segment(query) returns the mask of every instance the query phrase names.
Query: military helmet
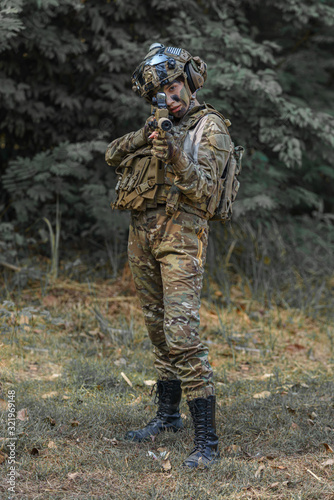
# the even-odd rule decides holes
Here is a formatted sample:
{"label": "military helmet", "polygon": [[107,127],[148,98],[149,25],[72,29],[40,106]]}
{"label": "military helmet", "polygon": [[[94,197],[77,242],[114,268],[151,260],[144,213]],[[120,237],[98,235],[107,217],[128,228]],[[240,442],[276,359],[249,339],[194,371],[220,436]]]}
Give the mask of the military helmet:
{"label": "military helmet", "polygon": [[132,89],[150,102],[154,91],[180,77],[184,78],[185,85],[190,95],[203,86],[207,76],[206,63],[198,57],[192,57],[190,53],[183,49],[172,47],[165,47],[163,44],[155,43],[150,46],[148,53],[132,75]]}

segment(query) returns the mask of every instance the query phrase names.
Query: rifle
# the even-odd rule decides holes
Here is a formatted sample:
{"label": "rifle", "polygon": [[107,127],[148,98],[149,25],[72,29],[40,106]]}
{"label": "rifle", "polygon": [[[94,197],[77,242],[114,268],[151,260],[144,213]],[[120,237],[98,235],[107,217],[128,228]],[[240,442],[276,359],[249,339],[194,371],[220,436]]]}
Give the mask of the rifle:
{"label": "rifle", "polygon": [[[165,137],[165,133],[171,131],[172,127],[172,122],[168,117],[169,115],[166,102],[166,94],[160,91],[152,100],[152,114],[154,115],[154,119],[148,125],[156,131],[157,131],[160,137]],[[163,162],[154,156],[152,159],[152,165],[155,169],[156,175],[156,184],[159,185],[164,184],[164,179],[165,175]]]}

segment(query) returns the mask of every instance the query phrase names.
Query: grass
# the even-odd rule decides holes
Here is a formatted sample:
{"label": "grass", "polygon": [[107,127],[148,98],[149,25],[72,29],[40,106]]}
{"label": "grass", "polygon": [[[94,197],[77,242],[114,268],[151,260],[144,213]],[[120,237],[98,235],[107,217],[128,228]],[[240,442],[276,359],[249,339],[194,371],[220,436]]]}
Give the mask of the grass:
{"label": "grass", "polygon": [[[159,499],[163,500],[200,499],[259,499],[329,500],[334,498],[333,450],[334,446],[334,357],[333,346],[334,330],[331,317],[310,314],[310,309],[293,308],[283,304],[267,306],[255,300],[245,284],[237,281],[231,287],[228,305],[216,285],[211,287],[211,300],[203,299],[201,314],[201,335],[210,348],[210,357],[215,373],[217,396],[217,423],[222,459],[209,470],[184,471],[180,465],[192,448],[192,427],[186,403],[182,403],[185,426],[183,433],[161,435],[150,443],[132,444],[122,440],[126,430],[139,427],[155,414],[150,382],[155,379],[151,349],[127,267],[119,280],[84,283],[59,278],[45,290],[35,284],[18,293],[8,291],[7,301],[0,305],[2,410],[0,447],[3,457],[6,452],[6,399],[8,390],[15,388],[17,411],[26,409],[22,420],[17,419],[16,480],[17,497],[21,499]],[[0,463],[0,497],[9,498],[5,481],[8,470],[8,459]]]}

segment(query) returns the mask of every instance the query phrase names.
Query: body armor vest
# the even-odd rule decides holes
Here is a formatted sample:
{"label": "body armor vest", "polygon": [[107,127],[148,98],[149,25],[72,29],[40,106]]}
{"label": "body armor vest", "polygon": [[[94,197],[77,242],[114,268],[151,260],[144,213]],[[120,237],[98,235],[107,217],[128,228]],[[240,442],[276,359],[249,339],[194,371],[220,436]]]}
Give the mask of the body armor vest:
{"label": "body armor vest", "polygon": [[[148,144],[138,149],[132,154],[127,155],[115,170],[119,178],[116,188],[116,199],[111,205],[113,209],[143,211],[149,208],[155,208],[159,205],[166,205],[166,211],[169,216],[179,209],[198,215],[206,219],[221,220],[228,220],[228,217],[223,218],[216,213],[217,208],[222,208],[222,195],[226,181],[224,174],[218,181],[213,194],[209,199],[201,202],[195,202],[186,197],[174,184],[175,175],[171,164],[163,164],[164,170],[164,179],[162,184],[156,162],[152,161],[151,149]],[[209,105],[203,105],[185,121],[173,128],[173,133],[176,141],[193,162],[197,163],[198,151],[203,131],[209,114],[216,114],[221,118],[228,134],[227,126],[231,123]],[[232,183],[235,192],[233,198],[229,200],[229,206],[224,208],[231,212],[231,206],[238,189],[238,182],[233,174]],[[233,156],[234,146],[231,142],[230,161]]]}

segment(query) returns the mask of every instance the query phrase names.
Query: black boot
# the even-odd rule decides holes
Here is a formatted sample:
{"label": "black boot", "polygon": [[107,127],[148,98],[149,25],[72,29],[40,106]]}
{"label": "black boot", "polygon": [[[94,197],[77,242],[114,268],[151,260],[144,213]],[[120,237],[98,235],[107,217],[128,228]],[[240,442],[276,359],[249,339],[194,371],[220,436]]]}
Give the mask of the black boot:
{"label": "black boot", "polygon": [[188,405],[193,419],[195,433],[194,442],[195,447],[187,459],[184,461],[183,466],[194,468],[201,466],[206,467],[215,461],[219,457],[218,446],[218,436],[216,435],[215,412],[215,396],[210,396],[207,398],[198,398],[188,401]]}
{"label": "black boot", "polygon": [[182,392],[181,389],[181,384],[179,380],[168,380],[166,381],[158,381],[156,393],[158,408],[156,416],[142,429],[135,431],[130,431],[126,433],[125,438],[127,440],[139,442],[151,439],[151,436],[155,436],[163,431],[169,430],[176,432],[183,429],[182,420],[179,411],[179,406],[181,399]]}

